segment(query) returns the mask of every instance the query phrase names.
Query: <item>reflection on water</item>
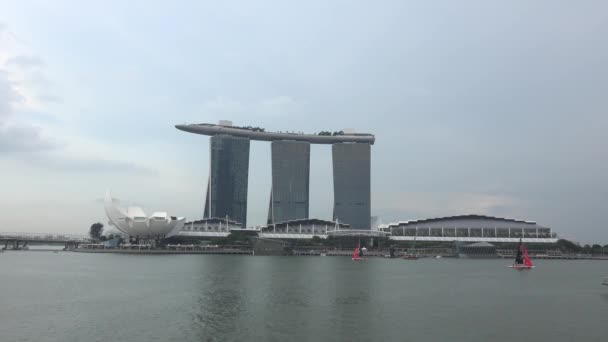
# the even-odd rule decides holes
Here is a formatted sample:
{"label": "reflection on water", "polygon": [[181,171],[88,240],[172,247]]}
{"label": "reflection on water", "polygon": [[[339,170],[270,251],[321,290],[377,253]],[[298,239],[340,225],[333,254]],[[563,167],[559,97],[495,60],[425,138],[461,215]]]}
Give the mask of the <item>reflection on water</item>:
{"label": "reflection on water", "polygon": [[372,298],[370,294],[372,277],[366,270],[369,266],[364,264],[356,264],[345,258],[330,258],[329,262],[316,263],[319,259],[284,257],[266,257],[246,258],[236,258],[222,260],[220,264],[202,263],[202,272],[206,275],[198,279],[198,295],[193,307],[192,318],[198,330],[197,334],[203,341],[215,341],[220,336],[227,340],[283,340],[287,339],[306,340],[316,340],[322,335],[348,336],[360,323],[359,318],[372,312]]}
{"label": "reflection on water", "polygon": [[199,294],[193,304],[194,325],[198,328],[197,332],[203,341],[215,341],[217,336],[229,336],[238,331],[238,320],[241,315],[247,315],[244,299],[247,285],[244,281],[243,262],[232,257],[228,256],[223,263],[210,263],[205,260],[201,265],[201,273],[206,275],[200,278],[197,287]]}
{"label": "reflection on water", "polygon": [[197,255],[187,256],[142,256],[39,252],[7,252],[0,255],[0,267],[6,275],[1,282],[0,336],[2,341],[329,341],[430,340],[479,341],[550,340],[554,342],[577,340],[600,340],[604,338],[608,288],[599,284],[607,271],[604,262],[569,261],[538,261],[536,269],[531,272],[519,272],[506,268],[503,260],[473,260],[427,259],[415,261],[375,259],[359,263],[341,257],[269,257]]}

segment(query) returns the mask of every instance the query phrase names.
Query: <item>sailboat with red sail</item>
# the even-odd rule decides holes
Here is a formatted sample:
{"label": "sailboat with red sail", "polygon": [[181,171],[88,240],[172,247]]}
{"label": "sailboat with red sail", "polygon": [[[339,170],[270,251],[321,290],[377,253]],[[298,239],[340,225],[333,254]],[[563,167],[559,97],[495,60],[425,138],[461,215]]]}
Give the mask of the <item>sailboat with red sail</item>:
{"label": "sailboat with red sail", "polygon": [[361,255],[360,240],[359,240],[356,245],[354,250],[352,260],[355,261],[363,261],[368,260]]}
{"label": "sailboat with red sail", "polygon": [[531,269],[535,267],[532,262],[531,258],[529,256],[528,251],[526,247],[523,243],[521,239],[520,240],[515,260],[513,265],[508,266],[508,267],[521,270],[524,269]]}

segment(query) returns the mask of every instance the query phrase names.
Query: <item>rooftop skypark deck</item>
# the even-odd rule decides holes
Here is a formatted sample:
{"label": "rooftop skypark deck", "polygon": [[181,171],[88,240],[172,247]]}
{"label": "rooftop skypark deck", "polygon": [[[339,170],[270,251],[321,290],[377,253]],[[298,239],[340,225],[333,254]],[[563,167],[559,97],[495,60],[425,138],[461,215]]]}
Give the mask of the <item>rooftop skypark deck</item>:
{"label": "rooftop skypark deck", "polygon": [[317,134],[310,134],[287,132],[266,132],[264,129],[256,127],[239,127],[227,125],[221,125],[202,123],[200,124],[190,124],[176,125],[175,127],[180,130],[192,133],[211,136],[220,135],[227,135],[248,138],[252,140],[267,141],[285,140],[300,141],[316,144],[353,143],[365,143],[374,144],[375,140],[375,136],[367,133],[346,133],[341,131],[332,133],[330,132],[321,132]]}

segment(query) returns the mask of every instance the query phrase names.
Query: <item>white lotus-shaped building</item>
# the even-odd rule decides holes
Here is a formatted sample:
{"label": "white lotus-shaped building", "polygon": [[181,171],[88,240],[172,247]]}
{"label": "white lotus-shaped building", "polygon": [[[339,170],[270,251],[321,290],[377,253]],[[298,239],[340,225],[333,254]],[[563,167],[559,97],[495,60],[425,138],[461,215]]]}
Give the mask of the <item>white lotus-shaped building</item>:
{"label": "white lotus-shaped building", "polygon": [[166,212],[154,212],[149,218],[140,207],[134,207],[130,206],[125,208],[120,207],[120,201],[111,197],[110,193],[106,192],[104,199],[104,205],[106,214],[109,220],[109,224],[115,227],[122,232],[129,236],[147,239],[150,238],[162,238],[174,236],[183,228],[185,222],[185,218],[181,218],[169,216]]}

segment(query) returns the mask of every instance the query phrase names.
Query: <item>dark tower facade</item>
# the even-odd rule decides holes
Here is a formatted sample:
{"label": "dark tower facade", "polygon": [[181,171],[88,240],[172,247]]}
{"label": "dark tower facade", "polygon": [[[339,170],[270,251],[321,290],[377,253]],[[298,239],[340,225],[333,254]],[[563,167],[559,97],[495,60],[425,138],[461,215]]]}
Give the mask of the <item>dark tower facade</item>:
{"label": "dark tower facade", "polygon": [[334,201],[333,220],[338,219],[340,223],[346,223],[351,225],[352,229],[370,229],[371,209],[370,203],[371,199],[371,145],[367,143],[337,143],[332,145],[333,174],[334,192]]}
{"label": "dark tower facade", "polygon": [[350,129],[332,133],[325,131],[314,134],[287,132],[271,132],[259,127],[233,125],[231,121],[220,120],[219,124],[203,123],[175,125],[179,130],[195,134],[210,136],[210,170],[205,202],[204,217],[228,218],[240,222],[245,228],[247,223],[247,205],[250,140],[271,142],[272,168],[272,184],[267,219],[268,223],[278,223],[292,220],[309,219],[310,144],[332,145],[333,177],[334,194],[333,219],[349,225],[354,229],[371,229],[370,215],[371,189],[371,146],[375,141],[374,135],[367,133],[356,133]]}
{"label": "dark tower facade", "polygon": [[309,189],[310,167],[310,142],[293,141],[279,140],[271,142],[272,170],[272,182],[271,195],[268,216],[268,224],[275,223],[298,219],[305,219],[309,218]]}
{"label": "dark tower facade", "polygon": [[243,227],[246,227],[247,212],[247,198],[248,182],[250,139],[245,137],[238,137],[227,135],[217,135],[210,138],[210,154],[211,158],[210,167],[210,178],[208,184],[206,196],[204,214],[205,218],[215,217],[224,218],[228,215],[228,218],[242,223]]}

